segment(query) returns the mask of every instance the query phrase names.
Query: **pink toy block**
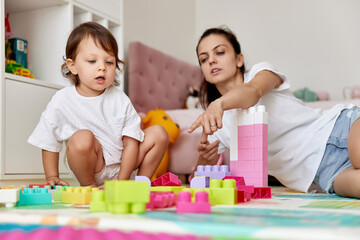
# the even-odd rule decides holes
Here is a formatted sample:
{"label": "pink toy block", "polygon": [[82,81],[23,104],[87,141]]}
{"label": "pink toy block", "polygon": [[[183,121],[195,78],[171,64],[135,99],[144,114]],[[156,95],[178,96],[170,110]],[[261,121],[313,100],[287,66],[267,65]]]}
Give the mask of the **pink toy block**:
{"label": "pink toy block", "polygon": [[192,179],[190,183],[190,188],[207,188],[209,187],[210,177],[206,176],[196,176],[193,178]]}
{"label": "pink toy block", "polygon": [[171,192],[157,192],[151,191],[150,194],[150,201],[146,206],[147,209],[164,208],[166,208],[171,207],[176,205],[176,194],[175,194]]}
{"label": "pink toy block", "polygon": [[208,199],[208,193],[205,191],[200,191],[195,193],[195,202],[191,202],[191,193],[187,191],[180,191],[178,195],[178,200],[176,205],[177,213],[211,213],[211,205]]}
{"label": "pink toy block", "polygon": [[266,198],[271,198],[271,187],[255,187],[254,190],[254,194],[253,192],[251,196],[253,199]]}
{"label": "pink toy block", "polygon": [[226,176],[230,176],[231,174],[229,171],[229,167],[226,165],[220,165],[222,166],[216,165],[205,165],[207,166],[202,165],[198,165],[197,167],[197,171],[195,171],[194,176],[207,176],[211,178],[212,179],[222,179]]}
{"label": "pink toy block", "polygon": [[267,153],[268,151],[267,144],[268,138],[267,133],[268,129],[267,122],[267,114],[264,106],[260,105],[261,106],[253,107],[248,109],[240,110],[241,109],[235,111],[233,117],[233,122],[231,128],[232,129],[230,139],[230,171],[232,176],[243,176],[246,180],[247,184],[256,186],[257,187],[268,187],[268,164],[267,166],[268,157]]}
{"label": "pink toy block", "polygon": [[167,173],[163,175],[151,182],[152,185],[155,186],[181,186],[182,183],[181,180],[178,179],[178,176],[170,172]]}

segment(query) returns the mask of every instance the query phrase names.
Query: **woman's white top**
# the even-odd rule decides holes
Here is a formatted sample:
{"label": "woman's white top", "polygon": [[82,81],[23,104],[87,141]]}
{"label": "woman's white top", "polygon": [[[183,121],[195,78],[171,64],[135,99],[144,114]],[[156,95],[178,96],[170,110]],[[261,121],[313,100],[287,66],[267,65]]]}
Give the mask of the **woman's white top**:
{"label": "woman's white top", "polygon": [[[269,70],[281,77],[283,82],[280,86],[264,96],[260,99],[257,105],[265,105],[268,116],[268,173],[276,178],[287,187],[306,192],[312,183],[323,156],[326,147],[326,143],[329,137],[338,116],[343,109],[352,107],[354,105],[346,104],[339,104],[328,110],[317,109],[305,106],[303,102],[295,97],[289,89],[290,84],[285,75],[279,72],[269,63],[263,62],[253,66],[251,69],[244,74],[244,83],[250,82],[258,72],[265,70]],[[220,142],[218,154],[230,148],[230,135],[232,112],[233,110],[224,111],[223,120],[223,128],[207,138],[212,142],[218,139]]]}

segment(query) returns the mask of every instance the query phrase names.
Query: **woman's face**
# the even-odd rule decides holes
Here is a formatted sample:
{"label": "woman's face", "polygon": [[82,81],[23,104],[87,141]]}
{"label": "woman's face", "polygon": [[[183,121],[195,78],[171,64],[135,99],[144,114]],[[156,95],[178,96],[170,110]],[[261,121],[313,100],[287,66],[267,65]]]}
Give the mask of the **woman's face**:
{"label": "woman's face", "polygon": [[202,39],[198,46],[198,59],[204,76],[207,81],[213,84],[217,85],[222,84],[236,80],[238,75],[242,74],[239,69],[243,64],[243,58],[242,54],[236,55],[234,49],[230,43],[225,36],[217,34],[212,34]]}

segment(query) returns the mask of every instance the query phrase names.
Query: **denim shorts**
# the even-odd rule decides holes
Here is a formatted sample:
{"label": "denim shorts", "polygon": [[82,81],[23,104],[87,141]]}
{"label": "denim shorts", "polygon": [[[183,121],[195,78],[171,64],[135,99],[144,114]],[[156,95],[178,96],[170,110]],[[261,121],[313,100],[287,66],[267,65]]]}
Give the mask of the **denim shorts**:
{"label": "denim shorts", "polygon": [[360,118],[360,108],[356,107],[352,107],[354,108],[345,109],[341,112],[336,121],[333,129],[331,133],[327,142],[325,152],[321,162],[314,179],[314,183],[327,193],[335,193],[334,191],[333,184],[336,177],[343,171],[348,168],[352,166],[349,158],[348,149],[348,139],[349,131],[351,127],[356,120]]}

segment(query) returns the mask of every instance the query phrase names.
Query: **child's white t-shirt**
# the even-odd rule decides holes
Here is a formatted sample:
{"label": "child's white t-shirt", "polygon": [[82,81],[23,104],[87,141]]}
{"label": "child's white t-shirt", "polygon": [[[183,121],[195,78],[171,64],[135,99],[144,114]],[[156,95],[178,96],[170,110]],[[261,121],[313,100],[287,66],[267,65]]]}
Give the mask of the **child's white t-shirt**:
{"label": "child's white t-shirt", "polygon": [[[324,153],[328,139],[338,116],[343,109],[352,107],[354,105],[346,104],[339,104],[328,110],[316,109],[305,106],[303,102],[295,97],[289,89],[290,84],[285,75],[279,72],[269,63],[263,62],[253,66],[250,71],[244,73],[244,83],[251,81],[257,73],[263,70],[269,70],[280,76],[283,81],[279,88],[275,89],[261,98],[256,105],[265,105],[268,116],[268,172],[286,186],[300,191],[307,192],[314,178]],[[224,111],[223,120],[223,128],[207,138],[212,142],[218,139],[220,142],[218,154],[230,148],[230,135],[232,110]]]}
{"label": "child's white t-shirt", "polygon": [[140,118],[129,99],[123,91],[113,86],[108,87],[101,95],[94,97],[85,97],[80,95],[76,90],[75,86],[69,86],[60,90],[55,94],[45,110],[42,114],[38,124],[28,140],[29,143],[47,151],[56,152],[60,152],[63,146],[63,142],[68,140],[76,131],[83,129],[90,130],[101,144],[106,165],[120,163],[122,155],[123,145],[122,136],[128,136],[142,142],[144,138],[144,134],[140,127]]}

